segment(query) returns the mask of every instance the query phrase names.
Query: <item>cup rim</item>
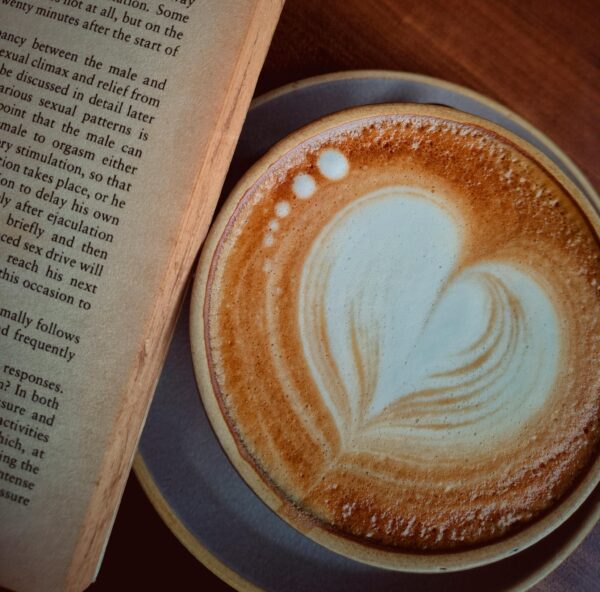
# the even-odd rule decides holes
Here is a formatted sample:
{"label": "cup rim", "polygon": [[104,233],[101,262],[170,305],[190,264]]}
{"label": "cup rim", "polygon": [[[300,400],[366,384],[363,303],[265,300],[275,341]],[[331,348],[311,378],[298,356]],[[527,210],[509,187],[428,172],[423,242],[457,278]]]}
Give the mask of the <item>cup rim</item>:
{"label": "cup rim", "polygon": [[212,427],[230,462],[248,485],[267,506],[291,526],[312,540],[337,553],[358,561],[390,570],[425,573],[461,571],[502,560],[536,543],[566,521],[581,505],[600,481],[600,453],[588,468],[586,473],[564,498],[546,514],[514,534],[491,543],[464,550],[445,552],[422,552],[392,551],[379,547],[370,546],[329,531],[322,526],[308,523],[293,511],[258,474],[255,467],[244,458],[223,415],[217,396],[205,350],[205,303],[215,252],[225,231],[233,221],[237,209],[242,206],[246,193],[291,150],[335,129],[364,120],[390,115],[421,115],[437,117],[474,125],[499,136],[539,165],[572,197],[596,232],[600,237],[600,199],[594,191],[587,198],[572,181],[541,151],[509,130],[481,117],[449,107],[416,103],[387,103],[354,107],[327,115],[293,132],[275,144],[242,176],[228,196],[212,225],[202,249],[192,290],[190,312],[190,339],[194,371],[201,399]]}

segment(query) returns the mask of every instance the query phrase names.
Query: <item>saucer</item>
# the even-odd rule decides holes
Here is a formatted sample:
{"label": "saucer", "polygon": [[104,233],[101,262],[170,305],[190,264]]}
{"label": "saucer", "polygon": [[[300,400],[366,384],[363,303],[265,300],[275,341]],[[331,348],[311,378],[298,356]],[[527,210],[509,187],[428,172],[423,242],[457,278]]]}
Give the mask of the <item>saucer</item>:
{"label": "saucer", "polygon": [[[528,589],[558,566],[592,529],[600,515],[600,491],[598,487],[575,514],[564,524],[540,542],[516,555],[493,564],[463,572],[443,574],[418,574],[393,572],[356,562],[333,553],[304,537],[267,508],[248,487],[229,462],[210,426],[201,403],[192,368],[188,324],[189,299],[186,299],[146,423],[135,464],[136,473],[155,508],[181,542],[203,563],[237,590],[294,591],[300,592],[318,590],[353,592],[366,589],[391,590],[457,590],[485,588],[490,591]],[[255,100],[247,117],[223,192],[225,197],[238,178],[277,141],[303,125],[330,113],[357,105],[392,102],[417,102],[442,104],[475,114],[504,126],[540,149],[556,163],[600,211],[600,198],[568,157],[538,131],[510,111],[478,94],[452,84],[417,75],[376,71],[345,73],[314,78],[282,88]]]}

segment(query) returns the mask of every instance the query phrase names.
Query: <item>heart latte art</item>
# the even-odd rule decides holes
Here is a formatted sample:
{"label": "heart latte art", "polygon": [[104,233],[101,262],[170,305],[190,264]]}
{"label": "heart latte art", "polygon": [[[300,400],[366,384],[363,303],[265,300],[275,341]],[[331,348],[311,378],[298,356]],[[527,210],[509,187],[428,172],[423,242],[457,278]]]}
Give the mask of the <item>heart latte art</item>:
{"label": "heart latte art", "polygon": [[[461,223],[445,205],[442,197],[411,187],[387,187],[368,194],[342,209],[317,237],[303,266],[299,292],[298,320],[304,355],[318,389],[336,422],[344,448],[386,452],[408,446],[423,450],[448,449],[461,457],[468,447],[481,448],[483,438],[509,437],[545,405],[556,379],[562,339],[554,305],[534,270],[501,259],[477,262],[456,272],[461,252]],[[276,315],[275,305],[267,314]]]}
{"label": "heart latte art", "polygon": [[600,396],[600,249],[595,229],[557,179],[518,146],[494,132],[446,113],[447,117],[412,114],[371,116],[316,135],[291,149],[253,182],[226,214],[205,265],[208,277],[203,288],[203,322],[202,349],[214,398],[241,459],[281,501],[281,511],[347,539],[391,550],[459,550],[495,541],[545,516],[575,487],[597,455]]}

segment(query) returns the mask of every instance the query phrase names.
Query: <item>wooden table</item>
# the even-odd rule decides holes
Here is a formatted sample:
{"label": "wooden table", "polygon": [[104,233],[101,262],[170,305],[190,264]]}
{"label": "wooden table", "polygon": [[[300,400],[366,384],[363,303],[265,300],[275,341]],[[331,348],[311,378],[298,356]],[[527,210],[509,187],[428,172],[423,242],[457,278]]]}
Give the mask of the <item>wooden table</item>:
{"label": "wooden table", "polygon": [[[600,2],[593,0],[390,0],[288,0],[257,87],[257,95],[286,83],[314,75],[348,69],[391,69],[422,73],[458,83],[490,96],[529,120],[568,153],[598,189],[600,185],[599,149],[600,93],[600,41]],[[231,590],[196,561],[180,544],[161,521],[131,475],[97,583],[91,588],[92,592],[123,590]],[[600,525],[565,563],[533,589],[540,591],[597,591],[600,578]]]}

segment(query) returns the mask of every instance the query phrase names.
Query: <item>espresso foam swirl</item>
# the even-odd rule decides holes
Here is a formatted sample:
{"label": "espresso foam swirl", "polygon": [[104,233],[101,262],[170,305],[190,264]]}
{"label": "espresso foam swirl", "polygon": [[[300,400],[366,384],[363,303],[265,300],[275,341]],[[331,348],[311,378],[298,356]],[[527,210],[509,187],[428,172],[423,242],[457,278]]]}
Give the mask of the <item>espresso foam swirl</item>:
{"label": "espresso foam swirl", "polygon": [[454,550],[495,540],[541,517],[568,493],[598,453],[600,396],[600,249],[597,233],[562,186],[535,161],[505,139],[474,125],[424,115],[374,117],[309,140],[277,162],[247,191],[225,227],[210,263],[210,280],[204,312],[207,356],[216,398],[240,453],[287,506],[336,533],[386,548],[420,550]]}
{"label": "espresso foam swirl", "polygon": [[314,242],[303,268],[299,292],[299,326],[305,356],[322,398],[335,418],[345,447],[392,449],[390,438],[423,439],[428,445],[448,448],[461,455],[465,446],[481,447],[481,434],[493,439],[510,438],[545,404],[557,376],[561,337],[554,306],[532,271],[497,261],[475,264],[454,275],[461,250],[460,222],[440,197],[409,187],[386,187],[356,200],[336,215]]}

